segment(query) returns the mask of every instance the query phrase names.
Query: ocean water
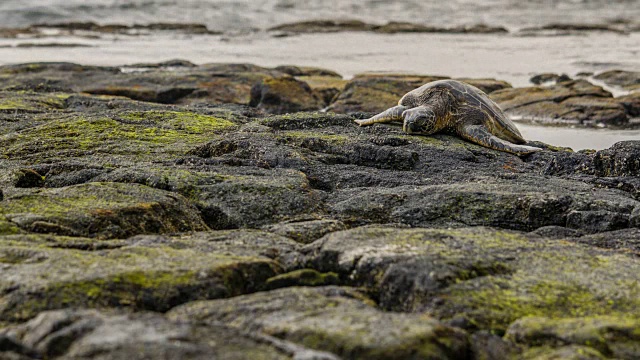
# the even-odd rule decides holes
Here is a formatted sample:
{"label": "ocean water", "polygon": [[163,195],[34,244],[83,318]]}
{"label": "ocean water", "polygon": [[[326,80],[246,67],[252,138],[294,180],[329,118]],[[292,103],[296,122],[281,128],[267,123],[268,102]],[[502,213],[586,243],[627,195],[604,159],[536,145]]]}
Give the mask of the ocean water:
{"label": "ocean water", "polygon": [[[0,27],[25,27],[32,24],[80,21],[92,21],[102,24],[144,24],[162,22],[206,24],[210,30],[222,31],[223,35],[197,35],[174,32],[153,32],[141,35],[103,34],[96,36],[57,34],[43,38],[0,38],[0,64],[48,61],[64,61],[84,64],[113,66],[145,62],[158,62],[179,58],[200,64],[220,62],[251,63],[263,66],[274,66],[286,64],[314,66],[332,69],[347,78],[359,73],[373,71],[441,75],[457,77],[494,78],[508,81],[515,86],[528,86],[530,76],[544,72],[565,73],[572,76],[582,72],[596,73],[613,69],[640,71],[640,31],[623,34],[612,32],[588,32],[553,35],[522,36],[518,29],[555,23],[617,24],[628,22],[640,27],[640,0],[453,0],[443,1],[407,0],[393,1],[371,0],[109,0],[0,0]],[[390,21],[408,21],[427,25],[449,27],[482,23],[493,26],[506,26],[510,34],[378,34],[357,32],[276,37],[264,30],[276,25],[312,19],[355,19],[381,24]],[[621,130],[544,127],[519,124],[525,137],[576,149],[603,149],[618,141],[640,139],[640,130]],[[629,92],[619,88],[606,88],[618,97]],[[87,47],[57,47],[46,44],[80,44]],[[23,47],[35,44],[48,46]]]}
{"label": "ocean water", "polygon": [[332,19],[353,18],[370,22],[407,21],[432,25],[447,26],[481,23],[505,26],[512,29],[551,23],[604,23],[614,21],[640,19],[640,2],[635,0],[446,0],[298,0],[1,0],[0,5],[0,25],[6,27],[14,27],[40,23],[75,21],[93,21],[101,23],[121,23],[126,24],[160,22],[194,22],[206,24],[212,29],[222,31],[252,29],[261,29],[287,22],[324,18]]}

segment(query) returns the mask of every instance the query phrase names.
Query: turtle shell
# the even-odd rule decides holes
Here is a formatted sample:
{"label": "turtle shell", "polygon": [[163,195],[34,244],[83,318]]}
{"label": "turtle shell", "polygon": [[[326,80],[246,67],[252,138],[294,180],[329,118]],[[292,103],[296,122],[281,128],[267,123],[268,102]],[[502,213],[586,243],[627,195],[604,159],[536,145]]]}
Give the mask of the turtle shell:
{"label": "turtle shell", "polygon": [[477,107],[491,116],[499,127],[505,132],[510,134],[517,139],[524,141],[523,137],[513,122],[509,119],[495,102],[489,98],[485,92],[469,84],[454,80],[440,80],[428,83],[408,93],[400,100],[399,104],[412,107],[419,106],[420,102],[428,99],[434,90],[443,89],[448,90],[450,94],[454,96],[457,101],[461,103],[465,103],[473,107]]}

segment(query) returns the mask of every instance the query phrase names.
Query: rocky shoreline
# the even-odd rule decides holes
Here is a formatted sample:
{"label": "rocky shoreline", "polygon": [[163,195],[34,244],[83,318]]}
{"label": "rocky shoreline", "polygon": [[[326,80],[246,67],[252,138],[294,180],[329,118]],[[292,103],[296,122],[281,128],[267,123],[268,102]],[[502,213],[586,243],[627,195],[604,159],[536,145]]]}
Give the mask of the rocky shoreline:
{"label": "rocky shoreline", "polygon": [[[0,66],[0,359],[117,359],[121,358],[224,359],[634,359],[640,357],[640,274],[640,141],[621,142],[605,150],[576,152],[531,141],[546,150],[522,158],[478,146],[449,135],[407,136],[396,126],[357,127],[352,121],[391,106],[405,91],[441,77],[399,74],[362,74],[347,81],[331,70],[293,66],[266,68],[248,64],[192,64],[184,61],[102,68],[60,62]],[[539,85],[519,89],[496,79],[463,79],[488,92],[510,115],[584,126],[632,127],[640,111],[637,73],[617,71],[594,75],[598,81],[630,91],[617,97],[585,78],[542,76]]]}

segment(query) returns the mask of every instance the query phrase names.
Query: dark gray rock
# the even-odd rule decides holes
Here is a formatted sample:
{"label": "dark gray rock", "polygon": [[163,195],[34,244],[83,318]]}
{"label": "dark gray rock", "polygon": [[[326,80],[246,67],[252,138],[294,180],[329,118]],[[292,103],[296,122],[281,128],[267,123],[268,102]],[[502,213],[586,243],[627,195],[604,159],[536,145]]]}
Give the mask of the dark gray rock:
{"label": "dark gray rock", "polygon": [[565,74],[547,73],[543,73],[541,74],[537,74],[530,78],[530,82],[537,85],[555,83],[573,80],[569,76]]}
{"label": "dark gray rock", "polygon": [[[210,359],[214,358],[235,359],[292,359],[304,354],[315,355],[317,359],[336,359],[329,354],[324,354],[280,341],[268,342],[268,338],[257,335],[253,336],[220,324],[200,325],[187,322],[171,322],[159,314],[148,313],[130,314],[118,312],[101,312],[93,310],[82,310],[67,309],[42,313],[31,321],[2,330],[23,346],[34,349],[33,355],[38,358],[89,359],[101,360],[114,359]],[[0,357],[4,358],[6,349],[0,349]]]}
{"label": "dark gray rock", "polygon": [[311,348],[334,353],[344,358],[357,359],[421,358],[428,359],[458,359],[468,357],[470,352],[467,335],[464,331],[446,326],[425,315],[417,316],[379,311],[370,300],[353,289],[336,287],[306,288],[292,287],[235,298],[229,302],[219,301],[201,302],[184,305],[169,312],[169,318],[178,321],[188,320],[214,324],[222,322],[235,327],[252,329]]}
{"label": "dark gray rock", "polygon": [[599,151],[595,154],[594,161],[594,167],[597,176],[640,176],[640,141],[624,141],[614,144],[611,148]]}
{"label": "dark gray rock", "polygon": [[307,257],[300,259],[300,267],[311,267],[323,272],[332,271],[351,280],[351,285],[366,287],[381,308],[392,311],[427,313],[450,324],[502,333],[517,319],[534,315],[551,317],[611,315],[624,317],[638,307],[635,285],[639,274],[635,270],[640,265],[635,257],[631,257],[624,253],[584,246],[568,241],[553,240],[522,233],[477,227],[461,229],[405,229],[377,226],[369,226],[330,234],[301,250]]}

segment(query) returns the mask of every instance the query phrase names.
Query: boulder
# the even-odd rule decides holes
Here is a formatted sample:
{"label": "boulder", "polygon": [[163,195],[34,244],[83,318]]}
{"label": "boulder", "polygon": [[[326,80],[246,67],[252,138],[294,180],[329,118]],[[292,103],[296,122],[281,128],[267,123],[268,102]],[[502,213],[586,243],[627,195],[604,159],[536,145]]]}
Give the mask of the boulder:
{"label": "boulder", "polygon": [[344,358],[388,359],[393,358],[453,359],[466,357],[469,353],[469,344],[466,332],[442,324],[426,315],[416,316],[385,312],[375,309],[372,301],[352,289],[335,287],[306,288],[293,287],[234,298],[230,301],[213,301],[188,304],[174,309],[168,314],[169,318],[178,321],[189,319],[207,323],[223,323],[240,328],[251,328],[282,339],[294,342],[313,349],[330,352]]}
{"label": "boulder", "polygon": [[491,99],[497,102],[504,111],[510,116],[525,120],[546,123],[552,123],[594,126],[621,126],[628,123],[629,115],[625,107],[608,92],[603,89],[584,80],[573,80],[556,83],[555,85],[505,89],[490,94]]}

